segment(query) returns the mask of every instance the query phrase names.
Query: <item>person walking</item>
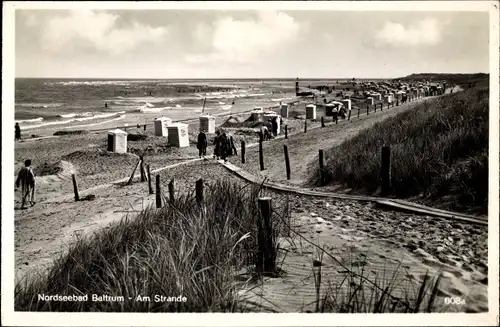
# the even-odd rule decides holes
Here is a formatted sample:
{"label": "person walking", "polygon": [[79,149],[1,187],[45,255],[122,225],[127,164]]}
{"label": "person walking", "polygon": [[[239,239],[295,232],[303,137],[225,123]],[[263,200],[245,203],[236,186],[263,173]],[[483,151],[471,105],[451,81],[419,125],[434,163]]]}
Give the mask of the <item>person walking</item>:
{"label": "person walking", "polygon": [[22,200],[21,209],[25,209],[25,204],[28,198],[32,207],[35,205],[35,188],[36,184],[35,175],[31,167],[31,159],[26,159],[25,162],[25,166],[19,171],[18,176],[16,180],[15,186],[16,190],[21,186],[21,190]]}
{"label": "person walking", "polygon": [[206,155],[207,143],[207,138],[205,133],[202,129],[198,135],[197,143],[197,147],[199,151],[199,156],[201,159],[201,157]]}
{"label": "person walking", "polygon": [[220,132],[218,129],[216,132],[216,135],[214,139],[214,157],[217,161],[218,160],[221,155],[221,145]]}
{"label": "person walking", "polygon": [[220,151],[221,159],[222,159],[225,161],[223,162],[227,162],[227,157],[229,153],[230,148],[229,145],[229,141],[227,136],[224,131],[223,131],[219,138],[220,138],[219,143],[220,141]]}
{"label": "person walking", "polygon": [[21,129],[18,122],[17,124],[16,122],[15,127],[15,139],[16,141],[20,141],[21,139]]}

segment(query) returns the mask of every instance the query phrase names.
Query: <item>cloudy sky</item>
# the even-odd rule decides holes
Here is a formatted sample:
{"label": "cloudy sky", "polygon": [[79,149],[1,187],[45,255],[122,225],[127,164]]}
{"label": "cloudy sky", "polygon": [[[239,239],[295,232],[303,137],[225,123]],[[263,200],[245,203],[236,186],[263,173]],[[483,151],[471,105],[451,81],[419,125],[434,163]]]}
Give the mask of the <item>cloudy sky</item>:
{"label": "cloudy sky", "polygon": [[81,10],[15,10],[15,77],[108,78],[235,78],[307,77],[311,78],[350,77],[388,78],[402,76],[415,72],[488,72],[489,13],[475,12],[418,12],[308,11],[247,11],[139,10]]}

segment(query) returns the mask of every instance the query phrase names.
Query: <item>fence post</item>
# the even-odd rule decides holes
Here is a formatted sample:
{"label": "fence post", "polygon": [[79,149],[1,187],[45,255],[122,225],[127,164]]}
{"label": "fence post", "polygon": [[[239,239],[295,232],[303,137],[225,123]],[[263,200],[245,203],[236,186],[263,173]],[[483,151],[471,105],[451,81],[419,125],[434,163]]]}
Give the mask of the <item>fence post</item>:
{"label": "fence post", "polygon": [[358,107],[358,111],[357,118],[361,117],[360,116],[360,107]]}
{"label": "fence post", "polygon": [[288,139],[288,127],[289,126],[285,125],[285,139]]}
{"label": "fence post", "polygon": [[349,122],[351,118],[351,114],[352,112],[350,109],[348,112],[348,120]]}
{"label": "fence post", "polygon": [[383,103],[380,103],[380,110],[383,111]]}
{"label": "fence post", "polygon": [[324,162],[324,152],[323,150],[319,150],[319,163],[320,169],[321,185],[324,185],[325,183],[326,177],[325,179]]}
{"label": "fence post", "polygon": [[246,144],[244,140],[242,140],[241,143],[241,160],[242,164],[245,164],[245,158],[246,148]]}
{"label": "fence post", "polygon": [[146,175],[144,167],[144,163],[143,156],[139,157],[141,158],[140,169],[141,178],[141,182],[145,182],[146,180]]}
{"label": "fence post", "polygon": [[263,148],[263,144],[262,140],[259,140],[259,154],[260,170],[263,171],[265,169],[264,166]]}
{"label": "fence post", "polygon": [[148,125],[144,124],[144,131],[146,131],[146,126]]}
{"label": "fence post", "polygon": [[203,189],[204,187],[203,183],[203,179],[200,179],[196,181],[196,200],[200,205],[203,203],[204,199],[204,193]]}
{"label": "fence post", "polygon": [[135,174],[135,172],[140,165],[142,161],[142,159],[139,159],[139,160],[136,165],[129,179],[127,184],[130,185],[132,182],[133,178]]}
{"label": "fence post", "polygon": [[172,203],[175,199],[175,191],[174,184],[175,182],[173,178],[169,183],[168,185],[169,197],[169,198]]}
{"label": "fence post", "polygon": [[79,194],[78,187],[76,179],[76,175],[74,174],[72,174],[72,180],[73,184],[74,192],[75,201],[79,201]]}
{"label": "fence post", "polygon": [[321,126],[322,128],[325,127],[324,121],[324,117],[322,115],[321,120]]}
{"label": "fence post", "polygon": [[147,167],[148,184],[149,190],[149,194],[154,194],[152,186],[151,174],[150,169],[150,164],[148,164]]}
{"label": "fence post", "polygon": [[304,129],[304,133],[307,133],[307,117],[305,120]]}
{"label": "fence post", "polygon": [[263,197],[258,199],[259,208],[261,214],[258,223],[258,251],[256,267],[256,272],[264,274],[272,274],[276,272],[276,250],[274,246],[274,242],[272,222],[272,202],[270,197]]}
{"label": "fence post", "polygon": [[161,208],[162,206],[161,191],[160,178],[160,174],[156,175],[156,208]]}
{"label": "fence post", "polygon": [[381,195],[384,196],[388,195],[390,193],[391,183],[391,166],[390,151],[390,147],[386,145],[385,144],[382,148],[381,171]]}
{"label": "fence post", "polygon": [[291,176],[290,165],[289,159],[289,155],[287,145],[284,145],[285,164],[286,168],[287,180],[290,180]]}
{"label": "fence post", "polygon": [[369,105],[367,102],[366,112],[367,110],[367,115],[369,115]]}

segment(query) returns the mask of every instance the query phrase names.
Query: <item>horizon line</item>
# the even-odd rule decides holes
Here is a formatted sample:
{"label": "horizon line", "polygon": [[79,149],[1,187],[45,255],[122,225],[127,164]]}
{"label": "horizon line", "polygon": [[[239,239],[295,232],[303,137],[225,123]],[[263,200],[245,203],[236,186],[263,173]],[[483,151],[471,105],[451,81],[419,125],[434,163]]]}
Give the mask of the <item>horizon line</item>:
{"label": "horizon line", "polygon": [[120,79],[133,80],[296,80],[297,78],[300,80],[325,80],[340,79],[344,80],[361,79],[365,80],[374,79],[399,79],[408,77],[412,75],[476,75],[480,74],[489,75],[489,72],[477,72],[471,73],[459,72],[453,73],[431,72],[411,73],[405,76],[385,77],[296,77],[298,76],[292,77],[223,77],[211,78],[189,77],[157,77],[153,78],[149,77],[44,77],[15,76],[14,79],[85,79],[92,80],[99,79],[116,80]]}

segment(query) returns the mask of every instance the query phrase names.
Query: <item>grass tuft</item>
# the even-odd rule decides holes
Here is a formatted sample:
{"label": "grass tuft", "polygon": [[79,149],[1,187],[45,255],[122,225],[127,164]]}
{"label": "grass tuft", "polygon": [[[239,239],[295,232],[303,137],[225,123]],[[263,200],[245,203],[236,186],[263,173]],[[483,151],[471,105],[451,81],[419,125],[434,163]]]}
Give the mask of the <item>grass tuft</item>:
{"label": "grass tuft", "polygon": [[[390,145],[391,151],[392,186],[391,195],[401,198],[419,197],[424,202],[452,210],[485,214],[487,210],[488,180],[488,132],[489,98],[488,88],[479,87],[424,102],[414,109],[389,118],[326,152],[326,182],[332,184],[340,184],[357,192],[368,194],[378,194],[380,183],[381,147],[385,144]],[[311,182],[319,185],[320,176],[319,169],[315,169]]]}

